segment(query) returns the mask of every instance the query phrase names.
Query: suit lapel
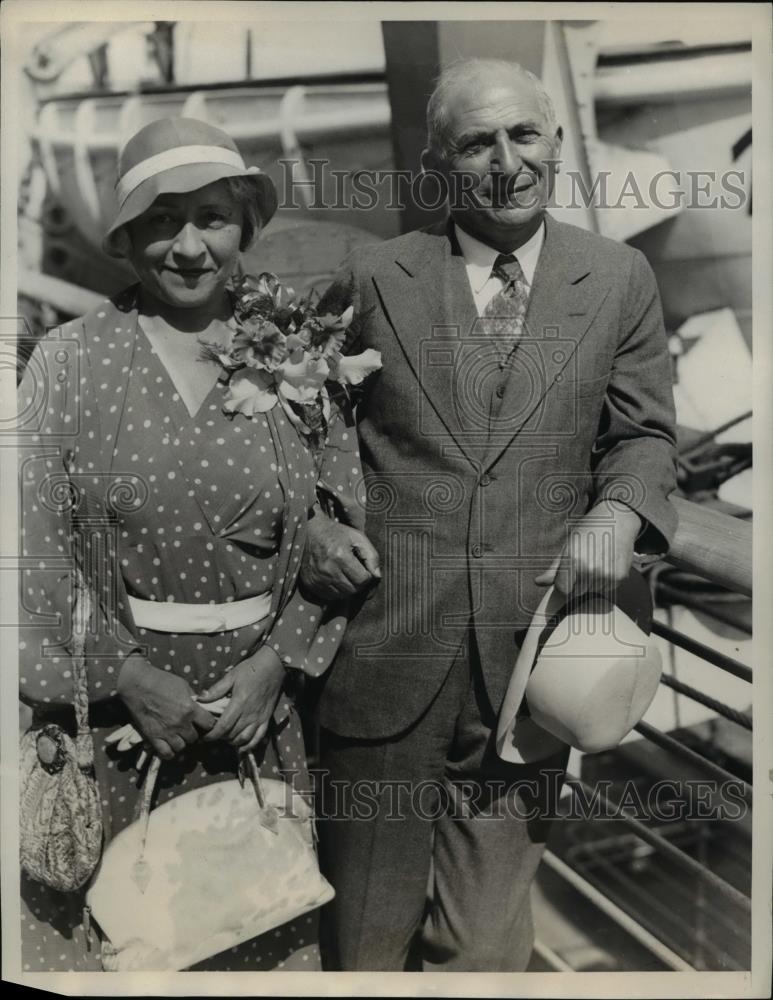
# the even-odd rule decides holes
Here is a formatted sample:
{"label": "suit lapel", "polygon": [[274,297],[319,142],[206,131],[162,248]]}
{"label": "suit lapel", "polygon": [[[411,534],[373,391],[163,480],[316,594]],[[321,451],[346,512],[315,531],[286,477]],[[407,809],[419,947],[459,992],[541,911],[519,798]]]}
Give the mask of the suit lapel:
{"label": "suit lapel", "polygon": [[419,384],[426,401],[443,425],[462,456],[478,470],[480,462],[464,439],[465,428],[460,422],[455,401],[454,379],[455,365],[442,361],[451,349],[454,358],[474,327],[477,315],[461,253],[444,225],[442,230],[414,234],[417,238],[408,251],[401,254],[390,273],[380,274],[374,280],[388,319],[407,361]]}
{"label": "suit lapel", "polygon": [[[447,226],[416,234],[414,240],[398,255],[391,270],[373,278],[386,314],[407,361],[421,387],[422,393],[460,452],[478,472],[481,468],[481,426],[464,418],[476,408],[459,399],[462,351],[475,349],[477,313],[460,251]],[[513,354],[498,419],[492,424],[483,464],[490,469],[543,402],[545,396],[572,358],[607,295],[603,274],[594,273],[590,260],[578,257],[570,229],[546,215],[546,233],[532,288],[523,334]],[[431,362],[432,352],[449,360]]]}
{"label": "suit lapel", "polygon": [[546,234],[536,271],[522,335],[511,357],[511,366],[500,411],[500,416],[485,459],[487,469],[494,464],[542,403],[546,394],[568,364],[608,293],[603,283],[603,275],[594,274],[588,259],[579,259],[567,236],[567,229],[546,215]]}

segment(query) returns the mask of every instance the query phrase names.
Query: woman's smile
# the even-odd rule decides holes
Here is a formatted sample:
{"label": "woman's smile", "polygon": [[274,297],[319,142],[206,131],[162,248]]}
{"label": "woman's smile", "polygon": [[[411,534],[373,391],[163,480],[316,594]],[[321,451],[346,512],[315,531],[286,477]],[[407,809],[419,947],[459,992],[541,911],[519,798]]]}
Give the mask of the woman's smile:
{"label": "woman's smile", "polygon": [[240,249],[243,218],[241,209],[229,192],[225,181],[219,181],[195,191],[161,195],[147,211],[129,224],[131,251],[129,258],[143,286],[143,291],[157,301],[162,312],[184,310],[190,320],[200,314],[202,320],[221,309],[225,286],[236,265]]}
{"label": "woman's smile", "polygon": [[214,273],[215,268],[201,267],[196,268],[190,267],[180,267],[172,265],[165,265],[164,269],[174,274],[186,279],[197,279],[207,274]]}

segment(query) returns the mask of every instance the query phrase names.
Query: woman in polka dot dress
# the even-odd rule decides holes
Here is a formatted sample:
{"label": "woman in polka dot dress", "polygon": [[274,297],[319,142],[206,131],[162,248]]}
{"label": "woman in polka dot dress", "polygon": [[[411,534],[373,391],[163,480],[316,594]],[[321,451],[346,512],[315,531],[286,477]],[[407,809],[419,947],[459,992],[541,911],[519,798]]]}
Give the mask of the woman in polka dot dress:
{"label": "woman in polka dot dress", "polygon": [[[72,682],[68,658],[73,564],[81,567],[97,600],[86,649],[92,727],[106,841],[132,821],[141,784],[136,751],[120,752],[105,737],[130,722],[162,761],[154,803],[236,774],[239,752],[255,749],[263,774],[292,781],[299,790],[309,791],[303,738],[291,696],[302,671],[320,674],[332,660],[343,626],[298,594],[296,583],[316,481],[312,457],[279,407],[265,414],[227,416],[217,366],[200,361],[201,342],[226,342],[234,325],[227,283],[240,253],[272,215],[277,203],[271,181],[245,166],[231,139],[218,129],[190,119],[167,119],[144,127],[122,152],[117,189],[121,210],[104,243],[107,252],[128,257],[141,283],[42,340],[29,362],[20,391],[22,408],[35,415],[36,431],[22,447],[22,631],[20,677],[22,699],[33,707],[35,727],[53,721],[72,729]],[[84,892],[57,893],[22,875],[22,967],[33,972],[101,969],[99,939],[84,919]],[[220,970],[317,969],[316,915],[312,913],[195,967]],[[229,705],[218,719],[206,706],[226,696]]]}

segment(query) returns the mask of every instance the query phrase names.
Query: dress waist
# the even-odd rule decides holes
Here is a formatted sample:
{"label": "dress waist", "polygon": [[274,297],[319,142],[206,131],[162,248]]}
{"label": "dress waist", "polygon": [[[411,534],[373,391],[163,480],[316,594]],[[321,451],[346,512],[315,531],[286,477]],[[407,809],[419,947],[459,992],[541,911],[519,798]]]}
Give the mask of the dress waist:
{"label": "dress waist", "polygon": [[139,627],[154,631],[180,634],[191,633],[213,633],[231,631],[253,625],[267,618],[271,608],[271,591],[243,600],[214,604],[193,604],[176,602],[143,600],[130,596],[129,601],[135,623]]}

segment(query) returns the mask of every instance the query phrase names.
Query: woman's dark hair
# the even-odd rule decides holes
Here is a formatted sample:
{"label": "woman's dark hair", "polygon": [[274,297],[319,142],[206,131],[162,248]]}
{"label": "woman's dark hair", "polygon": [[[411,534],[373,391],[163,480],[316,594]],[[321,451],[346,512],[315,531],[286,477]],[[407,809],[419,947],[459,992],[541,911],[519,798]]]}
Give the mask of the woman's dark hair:
{"label": "woman's dark hair", "polygon": [[256,187],[248,177],[231,177],[225,179],[230,195],[241,208],[243,220],[242,229],[242,236],[240,242],[240,250],[244,251],[253,243],[262,225],[257,202],[257,192]]}

